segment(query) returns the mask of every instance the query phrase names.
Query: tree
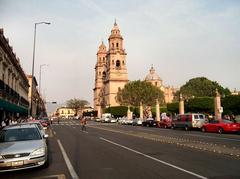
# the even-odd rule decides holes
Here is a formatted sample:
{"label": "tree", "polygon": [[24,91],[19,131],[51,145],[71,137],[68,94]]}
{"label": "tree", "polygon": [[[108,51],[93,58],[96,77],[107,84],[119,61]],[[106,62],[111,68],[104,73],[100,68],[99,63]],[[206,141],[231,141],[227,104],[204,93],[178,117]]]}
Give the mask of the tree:
{"label": "tree", "polygon": [[163,103],[164,101],[164,96],[162,91],[157,87],[152,85],[151,83],[144,81],[136,80],[138,81],[132,81],[126,84],[123,89],[120,89],[117,94],[116,99],[121,105],[126,105],[139,106],[139,105],[141,101],[143,105],[151,106],[155,104],[156,104],[156,99],[158,99],[160,103]]}
{"label": "tree", "polygon": [[228,96],[224,98],[222,98],[223,114],[229,114],[240,115],[240,95],[232,95]]}
{"label": "tree", "polygon": [[193,98],[186,101],[185,106],[186,106],[185,108],[186,112],[191,112],[204,113],[213,114],[214,112],[214,98],[212,97],[196,97],[198,98]]}
{"label": "tree", "polygon": [[[231,94],[230,90],[228,88],[224,88],[221,86],[215,81],[208,80],[207,78],[203,77],[199,77],[191,79],[190,79],[187,83],[180,88],[180,92],[186,100],[187,99],[195,97],[213,97],[215,96],[216,88],[222,96],[226,96]],[[178,94],[177,92],[176,94]]]}
{"label": "tree", "polygon": [[77,112],[82,109],[87,105],[89,104],[89,102],[85,100],[81,100],[76,98],[75,98],[68,100],[66,103],[67,107],[71,108],[75,110],[75,115],[77,115]]}

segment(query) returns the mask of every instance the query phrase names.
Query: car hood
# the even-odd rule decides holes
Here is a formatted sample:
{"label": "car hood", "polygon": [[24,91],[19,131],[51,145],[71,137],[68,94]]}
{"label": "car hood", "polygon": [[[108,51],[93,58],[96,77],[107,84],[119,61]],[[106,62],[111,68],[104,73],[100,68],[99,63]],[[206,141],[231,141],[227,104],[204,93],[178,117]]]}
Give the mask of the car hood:
{"label": "car hood", "polygon": [[45,144],[43,140],[34,140],[30,141],[22,141],[10,142],[6,142],[0,143],[0,155],[16,153],[30,153],[37,149],[45,146]]}

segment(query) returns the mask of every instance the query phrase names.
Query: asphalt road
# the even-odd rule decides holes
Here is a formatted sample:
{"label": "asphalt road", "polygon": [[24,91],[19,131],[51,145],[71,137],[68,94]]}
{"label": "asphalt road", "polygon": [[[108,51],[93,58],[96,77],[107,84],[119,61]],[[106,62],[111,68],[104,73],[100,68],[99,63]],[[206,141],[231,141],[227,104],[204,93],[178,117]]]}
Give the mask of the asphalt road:
{"label": "asphalt road", "polygon": [[82,132],[78,121],[61,121],[61,124],[54,124],[51,131],[53,135],[49,138],[50,156],[50,166],[46,169],[38,169],[0,174],[0,178],[61,178],[104,179],[127,178],[131,179],[152,178],[168,178],[172,179],[177,178],[217,178],[221,179],[236,178],[240,178],[240,158],[238,155],[239,151],[240,135],[224,134],[223,135],[208,133],[203,133],[199,131],[189,131],[165,129],[152,128],[106,124],[89,122],[87,126],[87,132]]}

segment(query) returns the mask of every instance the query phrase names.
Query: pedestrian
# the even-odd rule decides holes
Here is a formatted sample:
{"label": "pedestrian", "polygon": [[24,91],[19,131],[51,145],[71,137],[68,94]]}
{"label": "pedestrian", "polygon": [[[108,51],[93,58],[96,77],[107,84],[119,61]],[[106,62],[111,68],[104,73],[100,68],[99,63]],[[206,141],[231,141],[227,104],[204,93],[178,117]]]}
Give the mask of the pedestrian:
{"label": "pedestrian", "polygon": [[1,127],[2,128],[3,128],[7,125],[6,124],[4,120],[2,120]]}
{"label": "pedestrian", "polygon": [[81,130],[84,131],[85,130],[86,132],[86,120],[84,116],[81,120]]}

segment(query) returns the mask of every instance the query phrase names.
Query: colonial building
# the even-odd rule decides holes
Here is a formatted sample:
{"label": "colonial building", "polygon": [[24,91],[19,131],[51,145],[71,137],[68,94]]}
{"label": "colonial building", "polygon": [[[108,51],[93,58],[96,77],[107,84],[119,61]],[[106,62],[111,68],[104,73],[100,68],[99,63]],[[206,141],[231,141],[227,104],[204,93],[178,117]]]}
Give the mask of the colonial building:
{"label": "colonial building", "polygon": [[[31,105],[29,106],[29,114],[30,114],[34,117],[38,117],[45,116],[46,114],[45,102],[44,101],[39,93],[37,88],[38,84],[35,77],[33,78],[32,79],[32,75],[27,75],[29,86],[29,90],[28,97],[29,105],[30,103],[31,104],[31,100],[32,98],[32,107],[31,109]],[[33,84],[33,88],[32,85],[32,83]],[[32,97],[33,94],[33,99]],[[33,83],[32,82],[33,79]]]}
{"label": "colonial building", "polygon": [[14,118],[22,116],[27,116],[28,114],[28,109],[29,105],[28,98],[28,91],[29,89],[28,80],[20,64],[20,60],[15,56],[17,55],[13,52],[13,48],[9,45],[9,43],[8,39],[4,37],[3,29],[0,29],[0,123],[3,119],[8,118]]}
{"label": "colonial building", "polygon": [[155,71],[155,70],[152,65],[150,71],[149,69],[149,74],[145,77],[145,81],[147,81],[151,83],[152,85],[156,86],[162,90],[164,94],[164,97],[165,103],[170,103],[172,102],[174,98],[174,93],[177,91],[172,87],[168,86],[164,86],[163,84],[163,80],[160,77]]}
{"label": "colonial building", "polygon": [[100,44],[97,54],[97,62],[95,66],[95,79],[94,98],[94,110],[98,110],[98,117],[101,117],[102,112],[103,108],[113,106],[119,106],[115,98],[118,91],[123,88],[128,81],[128,76],[126,64],[126,53],[123,47],[123,38],[121,34],[118,26],[116,22],[115,22],[113,27],[111,31],[111,34],[108,39],[108,50],[102,41],[101,46]]}
{"label": "colonial building", "polygon": [[55,115],[56,113],[58,117],[63,118],[70,118],[74,117],[75,113],[75,110],[71,108],[67,107],[61,107],[57,109]]}

